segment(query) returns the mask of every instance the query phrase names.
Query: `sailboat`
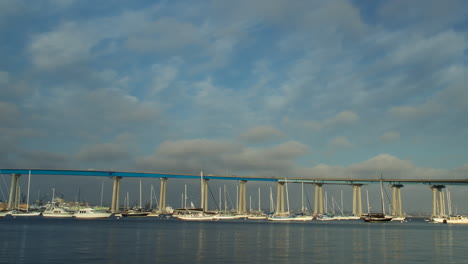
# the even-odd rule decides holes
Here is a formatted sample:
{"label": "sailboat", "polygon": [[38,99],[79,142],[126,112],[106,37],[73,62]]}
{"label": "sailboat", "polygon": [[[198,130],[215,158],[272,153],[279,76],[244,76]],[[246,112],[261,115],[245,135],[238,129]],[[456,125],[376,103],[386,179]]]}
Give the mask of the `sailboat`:
{"label": "sailboat", "polygon": [[150,214],[150,212],[143,211],[142,204],[142,188],[141,181],[140,179],[139,192],[139,207],[130,209],[120,214],[124,217],[144,217]]}
{"label": "sailboat", "polygon": [[205,196],[203,184],[204,184],[203,179],[203,170],[200,175],[201,185],[201,207],[199,210],[193,209],[195,210],[190,210],[186,209],[186,213],[184,214],[179,214],[177,217],[178,219],[188,221],[209,221],[213,220],[213,215],[207,214],[204,212]]}
{"label": "sailboat", "polygon": [[227,201],[226,196],[227,198],[226,189],[226,185],[224,185],[224,211],[220,209],[222,209],[222,201],[221,188],[220,186],[219,193],[219,212],[215,215],[214,215],[212,219],[216,221],[221,220],[232,220],[237,219],[239,218],[235,215],[230,213],[228,213],[227,206]]}
{"label": "sailboat", "polygon": [[370,213],[369,211],[368,215],[364,217],[364,221],[367,222],[382,222],[391,221],[393,217],[385,215],[385,207],[383,189],[383,183],[381,179],[380,182],[381,199],[382,207],[382,212],[380,213]]}
{"label": "sailboat", "polygon": [[358,216],[352,215],[344,215],[344,211],[343,194],[343,190],[341,190],[341,207],[339,208],[342,215],[333,217],[337,220],[358,220],[362,217]]}
{"label": "sailboat", "polygon": [[258,211],[253,213],[248,216],[248,219],[253,220],[260,220],[267,219],[267,216],[261,211],[260,188],[259,186],[258,191]]}
{"label": "sailboat", "polygon": [[287,203],[287,212],[275,214],[269,217],[268,218],[269,221],[291,221],[295,219],[295,216],[291,215],[290,212],[289,202],[288,187],[286,179],[285,180],[286,195]]}
{"label": "sailboat", "polygon": [[312,215],[307,215],[305,214],[304,197],[304,182],[302,182],[301,187],[301,200],[302,204],[301,205],[301,213],[291,220],[296,221],[310,221],[314,218],[313,217]]}
{"label": "sailboat", "polygon": [[41,214],[41,212],[34,212],[29,210],[29,201],[30,183],[31,171],[29,171],[28,180],[28,186],[26,202],[27,202],[26,206],[26,210],[22,210],[18,209],[13,211],[11,214],[11,216],[16,217],[23,217],[40,216]]}

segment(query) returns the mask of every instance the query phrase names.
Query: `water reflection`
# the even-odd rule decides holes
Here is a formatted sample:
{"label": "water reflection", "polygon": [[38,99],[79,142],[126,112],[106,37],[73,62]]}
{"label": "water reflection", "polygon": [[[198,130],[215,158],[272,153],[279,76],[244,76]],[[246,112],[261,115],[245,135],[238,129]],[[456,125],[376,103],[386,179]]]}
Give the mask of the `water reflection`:
{"label": "water reflection", "polygon": [[413,262],[442,263],[463,263],[467,256],[465,246],[468,241],[468,226],[433,225],[422,222],[401,224],[397,223],[371,224],[360,222],[322,223],[312,222],[308,223],[230,222],[200,223],[154,220],[94,221],[43,220],[39,221],[6,221],[2,220],[0,224],[1,239],[0,244],[0,262],[11,263],[118,263],[211,263],[338,263],[409,263]]}

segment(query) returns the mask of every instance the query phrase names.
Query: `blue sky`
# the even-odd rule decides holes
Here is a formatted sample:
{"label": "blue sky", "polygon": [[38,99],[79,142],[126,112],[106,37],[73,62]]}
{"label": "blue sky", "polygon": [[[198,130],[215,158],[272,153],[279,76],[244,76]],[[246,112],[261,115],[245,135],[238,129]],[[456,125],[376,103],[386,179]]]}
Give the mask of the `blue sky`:
{"label": "blue sky", "polygon": [[467,44],[468,3],[464,1],[347,1],[343,0],[315,1],[256,0],[252,1],[136,1],[98,1],[54,0],[35,1],[5,0],[0,2],[0,158],[1,168],[23,167],[87,169],[115,169],[159,172],[225,174],[306,177],[378,177],[380,173],[389,178],[466,178],[468,170],[467,138],[468,132]]}

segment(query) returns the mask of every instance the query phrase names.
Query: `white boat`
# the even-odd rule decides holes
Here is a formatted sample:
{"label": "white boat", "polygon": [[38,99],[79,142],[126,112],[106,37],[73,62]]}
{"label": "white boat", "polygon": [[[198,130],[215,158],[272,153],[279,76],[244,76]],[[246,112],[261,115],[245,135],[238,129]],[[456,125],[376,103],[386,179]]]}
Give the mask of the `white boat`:
{"label": "white boat", "polygon": [[404,222],[406,221],[406,217],[404,216],[397,216],[395,217],[394,217],[390,220],[393,221],[399,221]]}
{"label": "white boat", "polygon": [[465,216],[457,215],[455,216],[451,216],[446,219],[446,223],[449,224],[468,224],[468,216]]}
{"label": "white boat", "polygon": [[0,211],[0,217],[4,217],[10,215],[11,215],[12,211]]}
{"label": "white boat", "polygon": [[247,219],[252,220],[264,220],[268,218],[266,215],[249,215],[247,218]]}
{"label": "white boat", "polygon": [[430,220],[431,223],[447,223],[447,217],[443,216],[433,216],[435,217],[431,217]]}
{"label": "white boat", "polygon": [[41,214],[41,212],[37,212],[25,211],[16,210],[11,213],[11,216],[16,217],[31,217],[40,216]]}
{"label": "white boat", "polygon": [[352,215],[348,216],[340,215],[342,216],[335,216],[334,219],[337,220],[360,220],[361,218],[360,216],[356,216]]}
{"label": "white boat", "polygon": [[274,216],[276,215],[269,217],[268,216],[268,220],[271,221],[294,221],[295,217],[296,216],[288,215],[283,215],[285,216],[278,215]]}
{"label": "white boat", "polygon": [[323,214],[319,215],[316,219],[316,220],[323,221],[327,221],[338,220],[333,216],[335,215],[327,214]]}
{"label": "white boat", "polygon": [[301,214],[297,215],[290,219],[290,221],[311,221],[313,218],[313,216],[305,214],[306,209],[304,205],[304,182],[302,182],[301,187]]}
{"label": "white boat", "polygon": [[29,171],[28,180],[27,196],[26,201],[27,202],[25,210],[19,209],[17,209],[12,212],[11,211],[11,216],[16,217],[29,217],[40,216],[41,214],[41,212],[34,211],[30,211],[29,204],[29,197],[30,185],[31,171]]}
{"label": "white boat", "polygon": [[222,214],[217,214],[212,217],[213,220],[231,220],[238,219],[236,215]]}
{"label": "white boat", "polygon": [[68,211],[67,209],[57,206],[48,206],[44,212],[42,212],[42,216],[48,218],[68,218],[73,217],[74,213],[75,212]]}
{"label": "white boat", "polygon": [[112,214],[110,213],[98,211],[92,208],[82,208],[73,214],[74,217],[78,219],[94,219],[107,218],[111,216]]}
{"label": "white boat", "polygon": [[212,221],[213,219],[213,215],[197,214],[187,214],[185,215],[178,215],[177,218],[181,220],[188,221]]}
{"label": "white boat", "polygon": [[313,218],[313,216],[309,215],[296,215],[295,217],[290,220],[293,221],[311,221]]}

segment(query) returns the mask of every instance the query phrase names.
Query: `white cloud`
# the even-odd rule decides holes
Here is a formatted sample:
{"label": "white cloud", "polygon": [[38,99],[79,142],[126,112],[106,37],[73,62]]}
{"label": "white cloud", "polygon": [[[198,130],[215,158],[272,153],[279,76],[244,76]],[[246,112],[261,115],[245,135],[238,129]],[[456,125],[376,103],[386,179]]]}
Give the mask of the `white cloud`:
{"label": "white cloud", "polygon": [[337,136],[339,137],[336,137],[331,140],[330,139],[329,145],[336,148],[350,148],[354,146],[346,137],[342,136]]}
{"label": "white cloud", "polygon": [[396,131],[386,131],[380,138],[380,140],[384,142],[392,142],[400,140],[400,132]]}
{"label": "white cloud", "polygon": [[143,52],[153,51],[160,52],[170,52],[181,49],[188,46],[199,45],[204,41],[203,32],[196,26],[189,22],[182,21],[169,17],[163,17],[151,22],[150,18],[137,28],[132,29],[132,31],[127,41],[127,46],[131,49]]}
{"label": "white cloud", "polygon": [[196,139],[192,140],[187,140],[169,141],[161,143],[154,154],[150,156],[137,158],[137,167],[147,170],[163,170],[174,172],[196,173],[201,170],[203,170],[209,173],[222,174],[228,171],[238,174],[265,175],[277,175],[281,172],[291,171],[294,166],[294,159],[305,154],[308,149],[305,145],[295,141],[291,141],[270,147],[266,148],[257,148],[247,147],[241,144],[230,141],[220,140]]}
{"label": "white cloud", "polygon": [[152,71],[154,76],[152,80],[151,94],[155,95],[162,91],[171,85],[172,82],[176,79],[178,72],[177,68],[173,65],[166,65],[154,64],[151,68]]}
{"label": "white cloud", "polygon": [[74,22],[67,22],[56,29],[55,31],[39,34],[33,37],[29,47],[29,51],[32,57],[32,61],[34,65],[42,69],[53,69],[58,67],[85,61],[90,57],[89,50],[98,40],[94,39],[89,33],[83,32],[81,26]]}
{"label": "white cloud", "polygon": [[320,121],[308,120],[301,121],[297,120],[293,121],[294,120],[287,120],[286,123],[291,123],[298,126],[301,126],[308,129],[315,130],[333,129],[334,128],[345,125],[350,125],[354,124],[359,121],[360,118],[359,115],[352,111],[342,111],[331,117]]}
{"label": "white cloud", "polygon": [[275,128],[271,126],[258,126],[249,130],[240,136],[243,140],[250,142],[267,142],[273,140],[278,139],[284,136],[282,132]]}

